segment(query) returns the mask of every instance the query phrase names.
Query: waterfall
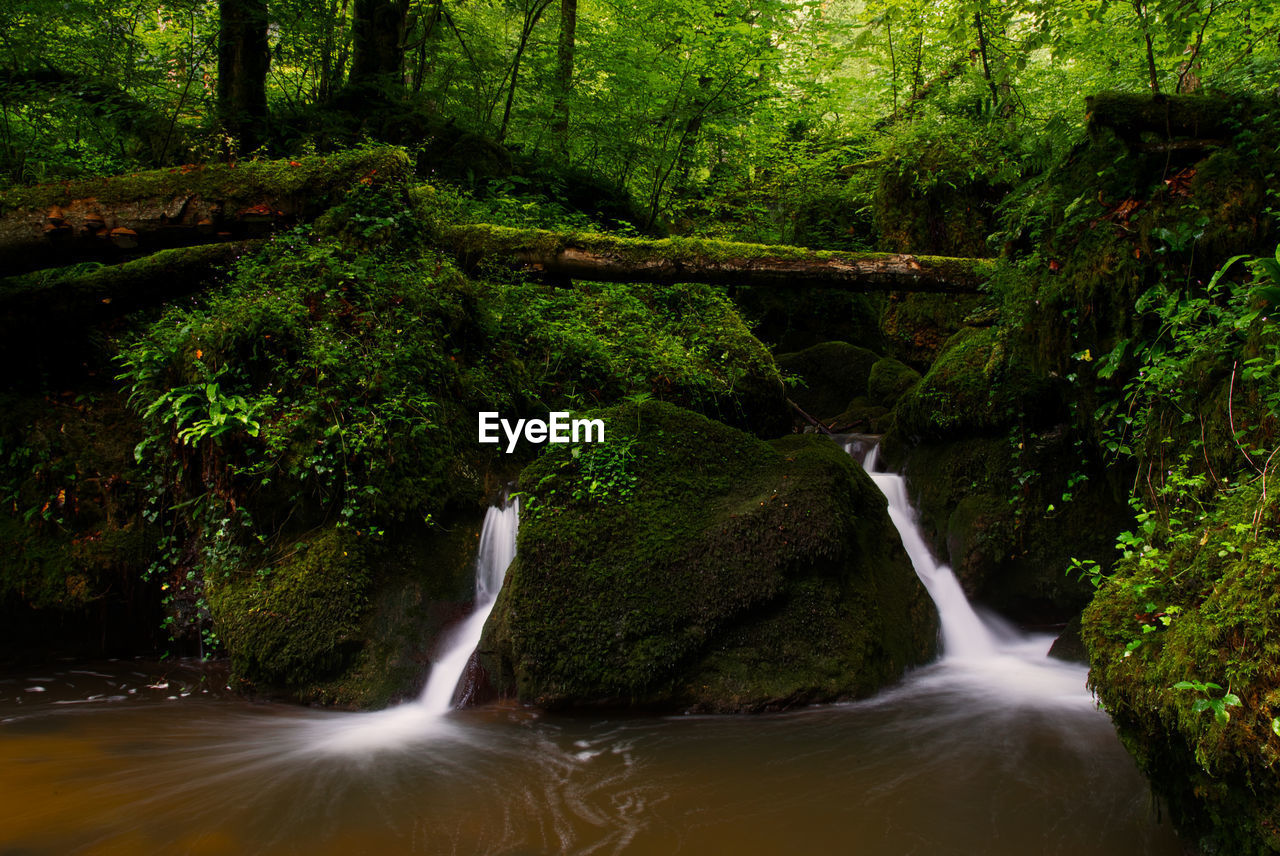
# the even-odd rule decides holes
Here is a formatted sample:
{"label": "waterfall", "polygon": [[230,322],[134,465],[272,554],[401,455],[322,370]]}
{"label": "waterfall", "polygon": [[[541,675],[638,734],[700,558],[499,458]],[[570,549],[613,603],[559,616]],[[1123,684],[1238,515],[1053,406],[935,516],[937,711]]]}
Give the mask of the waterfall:
{"label": "waterfall", "polygon": [[515,555],[518,520],[518,500],[488,508],[480,535],[475,574],[475,601],[471,612],[443,641],[442,652],[433,664],[427,683],[417,700],[376,712],[360,714],[330,714],[308,722],[298,735],[300,752],[362,757],[379,750],[395,749],[423,740],[437,740],[451,733],[446,714],[453,709],[459,686],[482,635],[485,622],[492,610],[508,568]]}
{"label": "waterfall", "polygon": [[509,566],[515,555],[518,520],[518,500],[512,500],[509,504],[489,507],[483,524],[476,563],[474,607],[472,613],[453,632],[444,651],[433,665],[428,681],[418,702],[434,715],[441,715],[452,709],[455,696],[468,664],[481,638],[485,622],[491,612]]}
{"label": "waterfall", "polygon": [[970,659],[988,658],[996,654],[1000,643],[993,629],[988,627],[970,605],[952,569],[935,561],[921,534],[914,511],[909,502],[904,479],[900,475],[875,472],[878,456],[878,445],[869,451],[864,462],[864,468],[887,499],[889,516],[897,529],[916,573],[928,591],[938,611],[942,630],[942,651],[945,658]]}

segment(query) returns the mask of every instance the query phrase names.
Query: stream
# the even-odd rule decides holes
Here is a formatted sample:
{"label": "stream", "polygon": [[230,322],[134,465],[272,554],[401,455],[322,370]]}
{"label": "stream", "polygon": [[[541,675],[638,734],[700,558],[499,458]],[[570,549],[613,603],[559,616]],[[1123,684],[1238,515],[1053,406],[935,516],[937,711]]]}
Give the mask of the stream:
{"label": "stream", "polygon": [[1148,788],[1085,687],[1086,668],[1046,658],[1052,637],[1026,634],[970,606],[949,568],[935,564],[916,528],[900,477],[876,472],[874,449],[866,460],[917,571],[940,609],[943,656],[869,700],[756,716],[553,715],[511,706],[451,710],[463,673],[514,550],[519,511],[514,504],[490,509],[481,538],[475,612],[453,631],[420,699],[375,713],[341,713],[246,701],[227,690],[221,673],[189,663],[68,663],[39,672],[0,676],[0,854],[147,853],[700,854],[704,853],[1009,854],[1181,854],[1185,848],[1159,818]]}

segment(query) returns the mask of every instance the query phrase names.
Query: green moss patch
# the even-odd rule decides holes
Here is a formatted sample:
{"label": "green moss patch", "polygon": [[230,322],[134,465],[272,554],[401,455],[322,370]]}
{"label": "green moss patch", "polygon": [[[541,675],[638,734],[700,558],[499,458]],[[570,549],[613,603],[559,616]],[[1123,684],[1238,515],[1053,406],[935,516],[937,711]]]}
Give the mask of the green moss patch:
{"label": "green moss patch", "polygon": [[853,399],[867,394],[868,379],[873,366],[879,358],[872,350],[842,342],[825,342],[796,353],[779,355],[777,360],[781,369],[800,378],[803,383],[792,390],[791,397],[808,413],[818,419],[827,419],[842,413]]}
{"label": "green moss patch", "polygon": [[937,618],[896,539],[880,492],[838,447],[824,438],[798,435],[767,443],[667,404],[647,403],[601,411],[610,438],[607,444],[549,452],[522,474],[521,486],[528,496],[517,557],[486,634],[490,671],[522,700],[550,705],[635,704],[746,711],[867,694],[932,655]]}

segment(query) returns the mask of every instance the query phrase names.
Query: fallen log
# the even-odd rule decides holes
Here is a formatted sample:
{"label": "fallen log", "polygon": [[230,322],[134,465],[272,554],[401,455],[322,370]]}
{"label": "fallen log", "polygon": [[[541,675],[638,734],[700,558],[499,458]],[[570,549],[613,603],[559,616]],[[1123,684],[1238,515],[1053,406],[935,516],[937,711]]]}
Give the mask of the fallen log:
{"label": "fallen log", "polygon": [[98,364],[106,359],[100,349],[102,337],[91,332],[110,327],[117,319],[139,309],[169,303],[226,279],[226,272],[239,257],[256,249],[263,240],[250,240],[170,249],[117,265],[80,264],[0,279],[0,358],[10,369],[0,381],[0,389],[22,388],[38,382],[40,378],[75,375],[83,363]]}
{"label": "fallen log", "polygon": [[332,206],[337,194],[359,183],[403,182],[413,171],[408,158],[399,149],[379,148],[292,161],[260,161],[156,170],[125,176],[60,182],[13,189],[0,193],[0,276],[81,261],[119,261],[165,248],[252,238],[315,216]]}
{"label": "fallen log", "polygon": [[563,233],[532,229],[516,229],[483,224],[438,226],[438,241],[453,248],[468,268],[483,260],[510,260],[550,276],[591,281],[668,283],[693,282],[728,285],[780,287],[830,287],[861,291],[920,291],[950,293],[973,293],[991,275],[991,260],[882,253],[850,253],[688,238],[634,239],[591,233]]}

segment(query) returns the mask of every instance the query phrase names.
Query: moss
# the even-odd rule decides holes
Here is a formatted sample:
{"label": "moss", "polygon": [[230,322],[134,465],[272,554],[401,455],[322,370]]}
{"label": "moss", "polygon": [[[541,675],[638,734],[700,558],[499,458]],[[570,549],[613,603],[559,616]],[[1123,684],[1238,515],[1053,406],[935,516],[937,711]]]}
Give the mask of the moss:
{"label": "moss", "polygon": [[[489,671],[523,700],[551,705],[636,704],[716,710],[759,709],[866,694],[932,654],[937,618],[890,528],[882,494],[839,448],[824,438],[794,435],[768,444],[667,404],[649,403],[602,411],[610,444],[576,454],[549,452],[521,475],[528,502],[515,561],[485,636]],[[604,471],[615,489],[595,497],[586,481],[599,482]],[[587,455],[611,455],[612,469],[584,465]]]}
{"label": "moss", "polygon": [[879,323],[883,333],[885,352],[921,371],[926,370],[938,356],[948,339],[963,327],[966,319],[982,305],[983,298],[976,296],[921,294],[895,292],[888,295],[884,303]]}
{"label": "moss", "polygon": [[[172,310],[146,327],[126,351],[125,363],[139,409],[148,414],[144,457],[156,479],[165,527],[176,534],[180,576],[218,602],[211,623],[244,682],[304,699],[348,706],[379,704],[413,691],[428,667],[433,636],[463,611],[471,590],[442,597],[440,587],[470,574],[460,548],[443,530],[472,531],[482,499],[537,452],[525,443],[512,455],[475,442],[475,412],[498,409],[506,418],[528,418],[642,395],[667,399],[764,433],[779,433],[791,424],[781,379],[771,357],[719,290],[706,286],[662,285],[643,291],[613,285],[558,288],[536,283],[468,279],[447,258],[421,245],[417,218],[397,194],[361,189],[309,228],[292,229],[237,262],[226,285],[193,310]],[[324,541],[309,564],[280,566],[278,558],[336,525],[357,541],[358,567],[336,562]],[[350,608],[311,601],[329,577]],[[198,627],[204,619],[195,609],[181,617]],[[263,620],[268,612],[289,617],[287,624]],[[403,545],[417,545],[415,560]]]}
{"label": "moss", "polygon": [[792,390],[791,396],[799,406],[812,416],[819,419],[831,418],[843,412],[854,398],[866,395],[869,375],[879,356],[871,350],[842,342],[824,342],[797,353],[779,355],[776,362],[783,371],[798,376],[804,384]]}
{"label": "moss", "polygon": [[[714,269],[719,264],[748,265],[753,261],[792,262],[896,262],[900,256],[890,253],[850,253],[814,250],[786,245],[767,245],[699,238],[677,237],[663,239],[625,238],[595,232],[563,232],[526,228],[511,228],[488,224],[455,224],[442,222],[435,225],[436,240],[474,258],[506,255],[544,257],[555,256],[571,248],[612,257],[624,264],[639,268],[656,260],[677,271],[683,266]],[[919,269],[936,272],[938,279],[959,284],[981,282],[992,269],[986,260],[915,254],[914,260]]]}
{"label": "moss", "polygon": [[206,579],[206,594],[215,627],[230,653],[233,675],[242,680],[295,689],[332,677],[347,668],[362,645],[361,620],[368,605],[369,570],[366,549],[352,531],[332,527],[294,545],[293,553],[255,573],[242,573],[223,579]]}
{"label": "moss", "polygon": [[945,144],[935,143],[900,152],[881,173],[873,197],[873,218],[881,247],[896,252],[978,257],[986,254],[987,236],[993,231],[996,205],[1008,189],[1007,185],[974,174],[976,166],[965,154],[949,150]]}
{"label": "moss", "polygon": [[385,147],[353,150],[338,154],[303,158],[296,161],[275,160],[245,161],[222,165],[194,165],[136,173],[131,175],[68,181],[0,191],[0,213],[68,205],[72,200],[92,198],[105,205],[120,205],[177,195],[199,197],[207,200],[268,198],[294,201],[297,210],[318,213],[336,201],[333,195],[368,177],[372,183],[395,184],[405,181],[413,169],[403,150]]}
{"label": "moss", "polygon": [[1066,573],[1072,557],[1107,562],[1113,554],[1114,534],[1130,517],[1122,497],[1115,494],[1102,470],[1079,459],[1071,433],[1062,425],[1038,432],[1016,432],[994,437],[961,436],[902,449],[886,438],[885,465],[902,470],[933,551],[954,569],[969,594],[1015,619],[1040,624],[1066,620],[1086,604],[1091,588]]}
{"label": "moss", "polygon": [[894,431],[907,443],[953,436],[958,432],[990,433],[1012,423],[1023,421],[1042,424],[1053,419],[1062,406],[1054,397],[1049,379],[1034,372],[1032,368],[1011,354],[1008,340],[999,328],[969,328],[961,330],[948,341],[944,350],[921,380],[899,400],[896,411]]}
{"label": "moss", "polygon": [[[1280,779],[1276,773],[1280,744],[1272,723],[1280,713],[1280,522],[1275,500],[1263,499],[1259,482],[1237,488],[1209,510],[1208,523],[1176,542],[1166,554],[1125,561],[1099,591],[1083,618],[1083,635],[1091,662],[1091,681],[1129,748],[1183,829],[1217,852],[1260,854],[1280,851]],[[1205,692],[1172,689],[1180,681],[1212,682],[1223,688],[1207,695],[1236,694],[1241,704],[1227,708],[1228,722],[1217,722],[1211,711],[1195,709]],[[1273,477],[1268,493],[1280,488]]]}
{"label": "moss", "polygon": [[882,434],[892,425],[892,413],[890,409],[878,404],[873,404],[867,396],[859,396],[851,400],[843,412],[827,423],[830,430],[836,433],[859,433]]}
{"label": "moss", "polygon": [[920,380],[921,374],[893,357],[883,357],[871,367],[867,382],[869,402],[891,409],[901,396]]}
{"label": "moss", "polygon": [[288,687],[288,693],[303,701],[356,709],[380,708],[419,694],[439,643],[447,634],[449,627],[469,613],[474,597],[474,565],[481,521],[479,510],[471,513],[457,513],[432,530],[410,529],[398,531],[372,552],[369,564],[373,570],[364,593],[369,603],[360,620],[358,634],[362,644],[341,673],[331,679]]}

